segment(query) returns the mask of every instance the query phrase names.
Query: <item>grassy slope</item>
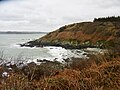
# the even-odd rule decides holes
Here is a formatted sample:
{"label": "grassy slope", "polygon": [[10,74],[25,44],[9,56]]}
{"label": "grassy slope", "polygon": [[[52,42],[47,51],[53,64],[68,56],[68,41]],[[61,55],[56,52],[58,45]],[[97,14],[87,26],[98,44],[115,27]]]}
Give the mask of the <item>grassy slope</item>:
{"label": "grassy slope", "polygon": [[73,44],[77,43],[79,45],[87,43],[88,40],[90,42],[87,44],[95,45],[99,42],[100,45],[100,40],[102,45],[102,42],[116,42],[120,41],[120,36],[118,34],[120,31],[120,23],[118,22],[85,22],[81,23],[77,23],[69,25],[64,26],[57,30],[48,34],[45,36],[37,40],[38,42],[42,41],[43,42],[58,43],[67,44],[65,43],[70,44],[70,43]]}

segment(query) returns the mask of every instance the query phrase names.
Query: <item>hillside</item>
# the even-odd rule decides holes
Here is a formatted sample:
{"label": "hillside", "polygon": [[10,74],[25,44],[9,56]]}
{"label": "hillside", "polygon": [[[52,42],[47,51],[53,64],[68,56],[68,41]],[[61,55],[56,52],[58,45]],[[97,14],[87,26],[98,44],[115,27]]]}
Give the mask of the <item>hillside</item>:
{"label": "hillside", "polygon": [[37,39],[38,40],[28,42],[28,43],[23,45],[24,47],[24,45],[28,46],[27,45],[32,47],[33,46],[61,46],[65,48],[77,48],[94,47],[104,48],[107,47],[119,47],[120,43],[120,17],[114,17],[109,18],[100,18],[96,19],[92,22],[86,22],[76,23],[68,25],[66,25],[60,28],[59,29],[49,33],[41,38]]}

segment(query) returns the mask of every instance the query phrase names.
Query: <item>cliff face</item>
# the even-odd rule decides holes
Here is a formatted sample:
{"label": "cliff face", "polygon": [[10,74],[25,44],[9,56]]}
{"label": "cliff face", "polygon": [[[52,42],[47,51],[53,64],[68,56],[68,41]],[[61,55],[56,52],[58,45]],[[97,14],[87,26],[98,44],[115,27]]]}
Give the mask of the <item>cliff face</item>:
{"label": "cliff face", "polygon": [[30,44],[34,46],[50,46],[48,45],[57,46],[61,46],[67,48],[77,48],[92,47],[96,47],[105,48],[107,46],[111,47],[115,47],[116,44],[118,48],[120,44],[120,22],[118,21],[106,21],[102,22],[100,21],[96,21],[94,22],[88,22],[76,23],[68,25],[66,25],[62,27],[55,31],[49,33],[41,38],[34,41],[27,42]]}

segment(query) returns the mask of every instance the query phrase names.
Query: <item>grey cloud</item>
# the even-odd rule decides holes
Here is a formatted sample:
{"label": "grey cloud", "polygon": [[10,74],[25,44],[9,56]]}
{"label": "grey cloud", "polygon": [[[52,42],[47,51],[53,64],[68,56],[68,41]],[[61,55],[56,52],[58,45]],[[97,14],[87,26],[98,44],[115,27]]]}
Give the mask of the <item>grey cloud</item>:
{"label": "grey cloud", "polygon": [[120,0],[96,0],[96,3],[99,7],[104,8],[119,7],[120,5]]}
{"label": "grey cloud", "polygon": [[94,17],[109,16],[116,15],[116,16],[120,15],[120,0],[11,0],[11,3],[10,1],[6,3],[0,5],[0,31],[3,30],[22,30],[29,31],[51,31],[56,29],[65,24],[73,23],[76,22],[92,20]]}

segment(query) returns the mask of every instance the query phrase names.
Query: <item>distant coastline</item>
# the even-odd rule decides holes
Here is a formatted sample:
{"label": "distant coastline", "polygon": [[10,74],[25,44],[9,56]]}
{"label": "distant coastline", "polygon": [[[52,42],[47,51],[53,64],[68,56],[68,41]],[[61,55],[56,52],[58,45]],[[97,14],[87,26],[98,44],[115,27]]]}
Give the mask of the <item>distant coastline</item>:
{"label": "distant coastline", "polygon": [[0,34],[47,34],[49,32],[26,32],[14,31],[0,31]]}

